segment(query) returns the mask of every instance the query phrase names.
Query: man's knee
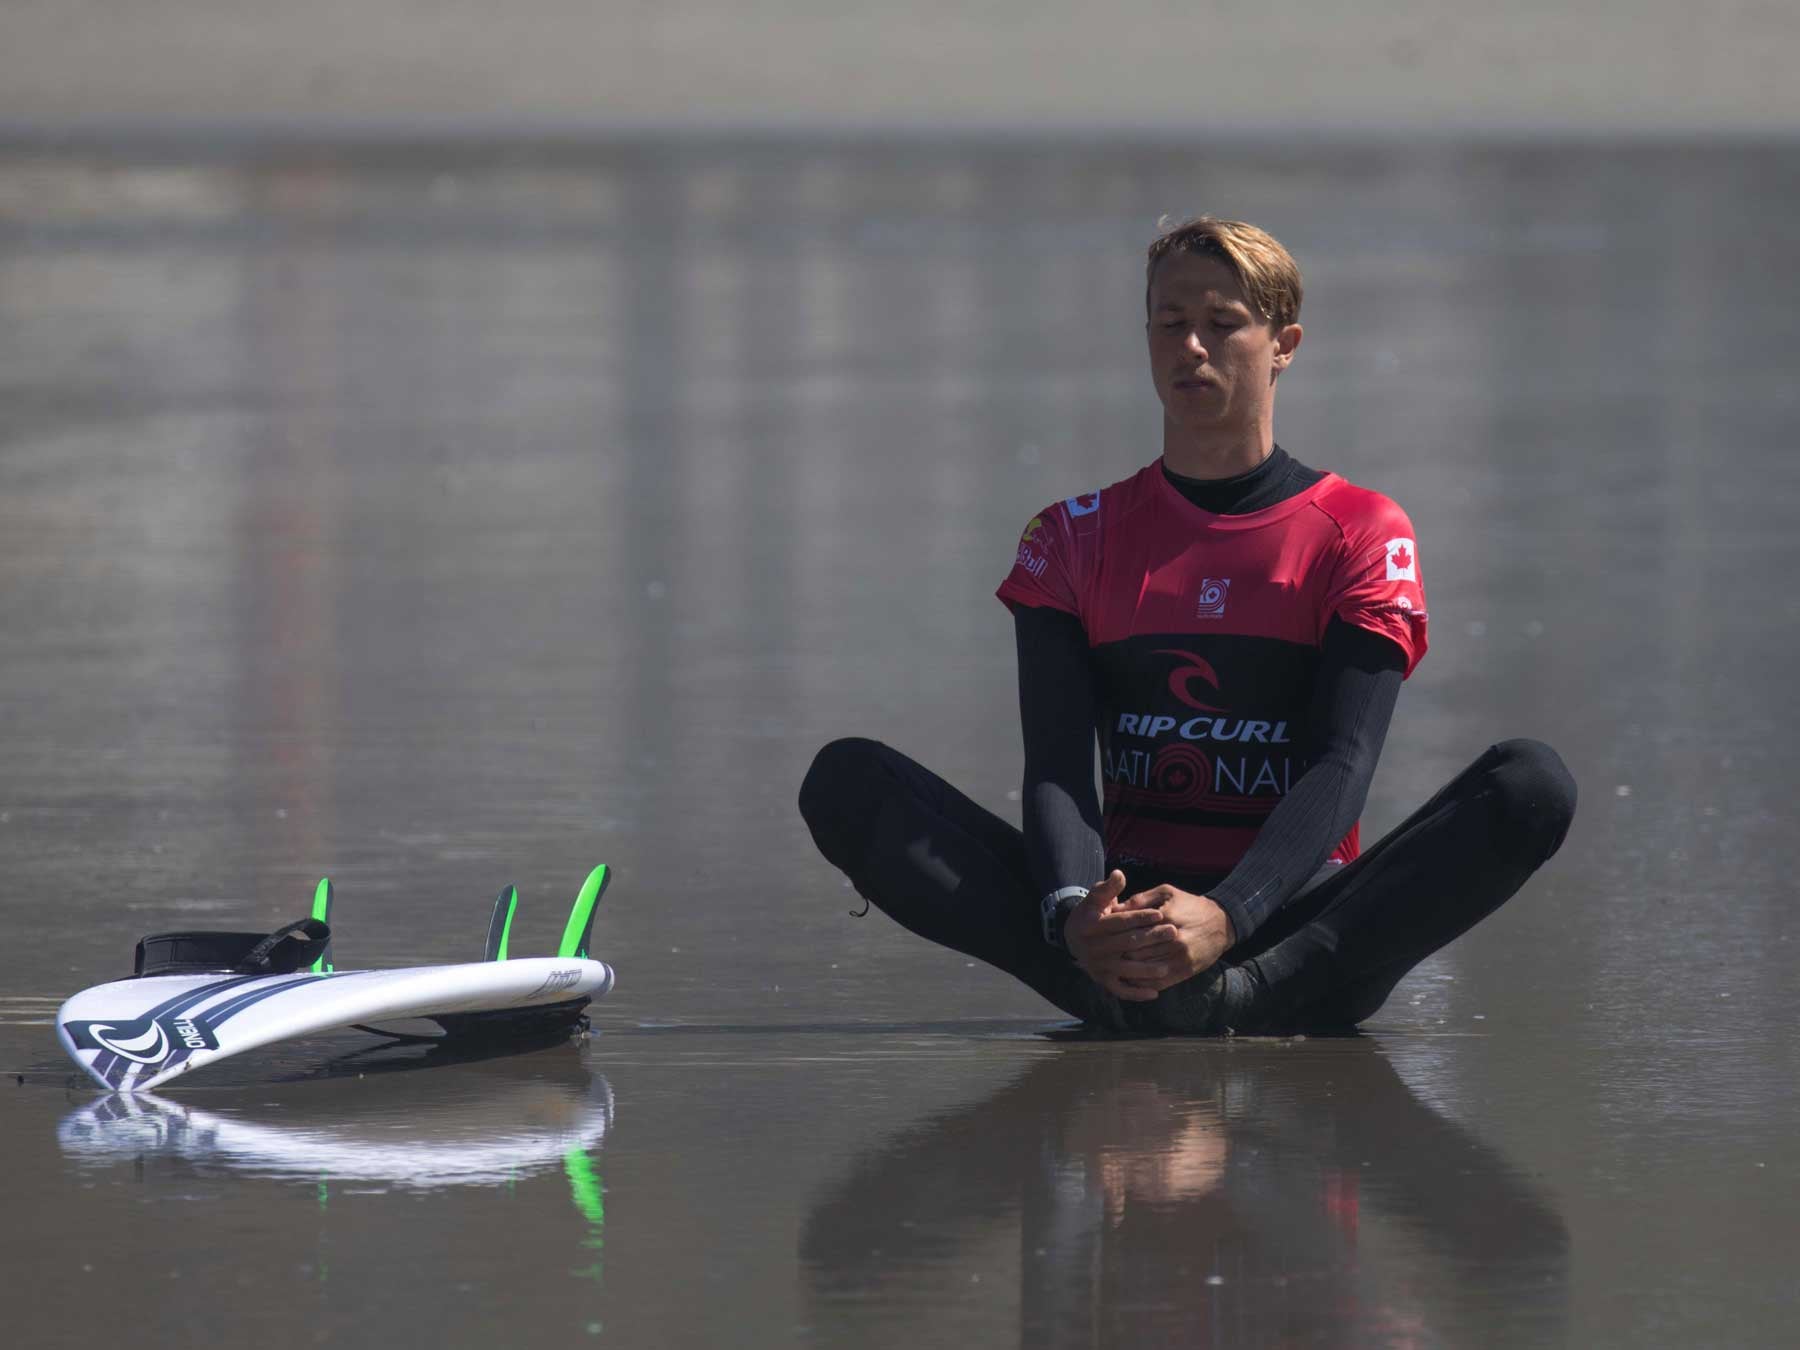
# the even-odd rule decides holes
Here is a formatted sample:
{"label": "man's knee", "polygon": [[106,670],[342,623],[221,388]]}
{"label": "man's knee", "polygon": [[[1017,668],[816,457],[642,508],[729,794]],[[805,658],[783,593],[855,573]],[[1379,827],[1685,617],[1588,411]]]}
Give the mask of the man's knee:
{"label": "man's knee", "polygon": [[833,863],[843,867],[847,859],[861,855],[860,834],[872,823],[888,785],[888,776],[882,771],[881,758],[888,751],[880,742],[858,737],[837,739],[824,746],[816,755],[800,787],[798,808],[821,850]]}
{"label": "man's knee", "polygon": [[1506,839],[1540,865],[1555,853],[1566,836],[1576,809],[1577,789],[1575,781],[1557,751],[1542,742],[1530,739],[1516,739],[1498,743],[1488,752],[1492,762],[1489,772],[1495,818]]}

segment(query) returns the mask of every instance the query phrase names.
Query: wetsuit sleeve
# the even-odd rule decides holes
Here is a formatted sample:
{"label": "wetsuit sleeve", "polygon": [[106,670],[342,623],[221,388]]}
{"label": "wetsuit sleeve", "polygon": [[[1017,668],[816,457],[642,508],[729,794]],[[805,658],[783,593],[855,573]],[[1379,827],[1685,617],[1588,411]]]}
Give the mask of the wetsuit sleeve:
{"label": "wetsuit sleeve", "polygon": [[1395,641],[1334,617],[1322,643],[1321,664],[1309,715],[1313,755],[1307,769],[1268,817],[1252,845],[1229,875],[1208,894],[1230,917],[1236,938],[1241,943],[1274,913],[1315,873],[1360,817],[1408,664],[1408,655]]}
{"label": "wetsuit sleeve", "polygon": [[1346,523],[1342,550],[1331,579],[1326,614],[1390,640],[1406,656],[1403,677],[1411,674],[1428,647],[1428,617],[1412,524],[1404,512],[1389,499],[1371,494],[1373,504]]}
{"label": "wetsuit sleeve", "polygon": [[1091,887],[1106,874],[1100,807],[1095,782],[1095,683],[1085,633],[1077,619],[1056,609],[1013,605],[1025,763],[1022,791],[1023,825],[1029,867],[1041,897],[1068,886]]}

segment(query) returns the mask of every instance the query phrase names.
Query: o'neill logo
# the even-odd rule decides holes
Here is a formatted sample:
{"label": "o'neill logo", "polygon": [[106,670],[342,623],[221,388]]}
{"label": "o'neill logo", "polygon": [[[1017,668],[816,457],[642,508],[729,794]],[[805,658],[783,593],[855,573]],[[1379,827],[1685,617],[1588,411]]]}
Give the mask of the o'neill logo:
{"label": "o'neill logo", "polygon": [[116,1022],[95,1020],[65,1023],[65,1028],[76,1048],[105,1051],[136,1063],[157,1064],[168,1058],[176,1041],[189,1050],[217,1049],[217,1042],[209,1027],[184,1015],[156,1018],[142,1017]]}
{"label": "o'neill logo", "polygon": [[1416,552],[1413,539],[1408,538],[1394,538],[1386,542],[1386,580],[1391,581],[1417,581]]}

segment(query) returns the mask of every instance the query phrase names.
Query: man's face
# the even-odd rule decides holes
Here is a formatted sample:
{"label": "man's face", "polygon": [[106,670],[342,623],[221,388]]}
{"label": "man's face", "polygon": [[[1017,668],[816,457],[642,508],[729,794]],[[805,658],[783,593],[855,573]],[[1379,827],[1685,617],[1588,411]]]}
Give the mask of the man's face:
{"label": "man's face", "polygon": [[1171,422],[1197,432],[1254,427],[1272,402],[1274,378],[1287,364],[1301,336],[1299,324],[1277,328],[1253,309],[1229,266],[1205,254],[1174,253],[1159,261],[1149,290],[1148,345],[1156,391]]}

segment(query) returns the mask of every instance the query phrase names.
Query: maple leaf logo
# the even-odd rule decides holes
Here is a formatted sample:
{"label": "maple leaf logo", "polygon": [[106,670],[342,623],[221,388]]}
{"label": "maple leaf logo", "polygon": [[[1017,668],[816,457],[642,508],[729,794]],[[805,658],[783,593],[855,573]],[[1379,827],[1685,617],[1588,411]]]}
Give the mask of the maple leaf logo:
{"label": "maple leaf logo", "polygon": [[1386,581],[1417,581],[1415,566],[1416,556],[1412,538],[1398,537],[1386,541]]}

